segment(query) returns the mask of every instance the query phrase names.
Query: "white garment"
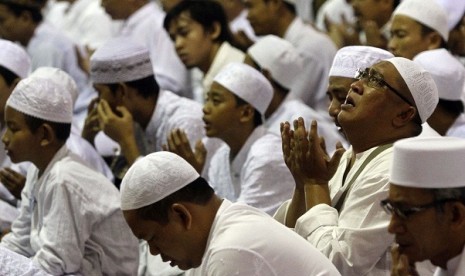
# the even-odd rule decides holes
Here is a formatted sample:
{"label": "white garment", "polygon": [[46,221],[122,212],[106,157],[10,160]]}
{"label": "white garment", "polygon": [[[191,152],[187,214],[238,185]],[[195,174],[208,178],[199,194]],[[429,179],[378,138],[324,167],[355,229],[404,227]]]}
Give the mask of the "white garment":
{"label": "white garment", "polygon": [[465,255],[463,251],[462,252],[462,253],[455,257],[447,261],[447,270],[445,270],[439,267],[437,267],[436,272],[435,270],[434,276],[461,276],[465,275]]}
{"label": "white garment", "polygon": [[291,123],[300,117],[302,117],[308,126],[314,120],[316,120],[318,124],[318,134],[324,137],[328,152],[331,153],[335,150],[335,146],[338,141],[344,142],[345,140],[339,133],[333,122],[322,116],[322,115],[303,103],[300,99],[285,100],[270,117],[266,119],[264,126],[269,130],[267,131],[274,133],[279,136],[281,135],[280,130],[280,123],[287,121]]}
{"label": "white garment", "polygon": [[179,95],[192,98],[192,96],[188,82],[188,71],[177,55],[175,51],[174,45],[163,26],[163,22],[165,14],[159,6],[154,1],[150,1],[130,16],[124,23],[120,35],[129,36],[137,42],[148,47],[150,51],[152,63],[156,79],[161,89],[172,91]]}
{"label": "white garment", "polygon": [[229,26],[232,33],[236,33],[240,31],[242,31],[246,34],[248,38],[255,42],[257,39],[257,37],[254,32],[253,28],[247,18],[247,9],[243,9],[240,14],[230,22],[229,21]]}
{"label": "white garment", "polygon": [[56,275],[71,273],[79,273],[83,275],[133,275],[137,273],[138,257],[137,241],[125,221],[120,208],[119,192],[111,182],[103,176],[86,167],[78,157],[63,146],[55,155],[39,178],[39,170],[34,165],[29,168],[25,187],[22,192],[21,211],[19,218],[12,224],[12,232],[6,235],[1,241],[1,245],[27,257],[32,257],[35,263],[49,273]]}
{"label": "white garment", "polygon": [[267,133],[263,126],[259,126],[254,130],[232,162],[230,162],[230,149],[226,144],[222,145],[214,154],[211,158],[210,162],[206,164],[206,172],[207,179],[218,195],[234,202],[242,202],[255,207],[269,214],[273,214],[278,207],[287,199],[291,196],[295,185],[291,174],[284,162],[280,137],[271,133]]}
{"label": "white garment", "polygon": [[309,23],[313,23],[314,22],[313,9],[313,1],[315,0],[295,0],[295,6],[296,12],[300,19],[301,19],[305,22]]}
{"label": "white garment", "polygon": [[465,114],[463,113],[460,115],[459,115],[452,125],[447,131],[445,136],[464,138],[465,138]]}
{"label": "white garment", "polygon": [[327,31],[324,22],[325,18],[328,18],[330,22],[338,24],[343,23],[342,20],[344,19],[350,24],[354,24],[356,20],[352,7],[346,0],[326,0],[320,8],[317,13],[316,26],[319,30],[323,31]]}
{"label": "white garment", "polygon": [[31,259],[27,258],[12,251],[4,247],[0,247],[0,275],[9,276],[45,276],[50,275],[43,271],[34,265]]}
{"label": "white garment", "polygon": [[305,67],[300,77],[296,83],[292,88],[288,97],[289,99],[296,98],[300,98],[303,102],[319,112],[327,113],[329,102],[326,93],[328,82],[328,73],[337,50],[334,44],[326,34],[316,31],[312,26],[305,24],[300,18],[296,17],[288,28],[283,38],[293,44],[305,59]]}
{"label": "white garment", "polygon": [[427,122],[426,122],[422,124],[422,132],[417,136],[420,137],[437,137],[441,136],[438,132],[431,127]]}
{"label": "white garment", "polygon": [[96,49],[116,34],[115,31],[117,30],[116,25],[102,7],[100,0],[77,0],[76,2],[63,4],[63,2],[57,2],[53,3],[46,17],[46,20],[56,27],[62,30],[71,40],[80,45],[84,46],[88,46],[92,49]]}
{"label": "white garment", "polygon": [[[380,207],[380,201],[388,197],[389,185],[389,171],[392,158],[392,148],[386,149],[371,161],[359,175],[347,194],[340,214],[334,207],[354,175],[364,161],[377,146],[364,152],[356,154],[356,159],[343,184],[342,179],[348,163],[353,152],[351,148],[344,153],[335,174],[329,183],[332,206],[321,204],[314,206],[297,220],[295,231],[315,246],[334,263],[342,275],[390,275],[391,258],[390,251],[390,246],[393,242],[393,235],[388,233],[387,228],[391,217]],[[281,214],[289,205],[285,204],[278,210],[277,214]],[[285,217],[274,217],[284,223]]]}
{"label": "white garment", "polygon": [[290,230],[259,210],[244,204],[232,203],[225,199],[218,210],[211,228],[201,266],[197,268],[187,271],[185,275],[194,276],[202,276],[209,275],[214,276],[237,275],[273,276],[284,275],[288,276],[317,275],[340,275],[333,265],[316,249]]}

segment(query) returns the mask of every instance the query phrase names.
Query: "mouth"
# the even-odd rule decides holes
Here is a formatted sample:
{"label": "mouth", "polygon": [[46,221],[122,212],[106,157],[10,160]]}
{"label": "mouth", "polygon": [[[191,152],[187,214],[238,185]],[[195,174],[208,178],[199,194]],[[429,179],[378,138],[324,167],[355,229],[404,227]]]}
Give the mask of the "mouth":
{"label": "mouth", "polygon": [[352,97],[351,98],[349,94],[348,94],[345,101],[341,106],[341,110],[345,110],[350,108],[354,108],[355,107],[355,103]]}

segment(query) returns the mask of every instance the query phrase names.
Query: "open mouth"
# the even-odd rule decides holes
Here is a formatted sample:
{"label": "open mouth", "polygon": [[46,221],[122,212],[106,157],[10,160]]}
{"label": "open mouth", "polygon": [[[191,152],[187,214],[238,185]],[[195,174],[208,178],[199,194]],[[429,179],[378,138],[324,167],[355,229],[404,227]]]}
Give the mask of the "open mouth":
{"label": "open mouth", "polygon": [[341,105],[341,109],[351,108],[355,107],[355,103],[353,99],[348,95],[346,98],[345,102]]}

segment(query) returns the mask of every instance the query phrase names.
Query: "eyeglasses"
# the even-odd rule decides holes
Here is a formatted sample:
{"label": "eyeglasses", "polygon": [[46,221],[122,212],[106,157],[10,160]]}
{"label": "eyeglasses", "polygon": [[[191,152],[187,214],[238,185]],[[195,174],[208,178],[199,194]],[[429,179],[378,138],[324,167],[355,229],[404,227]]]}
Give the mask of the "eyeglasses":
{"label": "eyeglasses", "polygon": [[403,206],[399,204],[394,203],[387,199],[381,201],[380,204],[385,211],[390,215],[395,214],[402,219],[407,219],[411,216],[417,213],[425,210],[430,208],[437,207],[447,202],[456,201],[459,199],[455,199],[449,198],[451,199],[444,199],[432,202],[427,204],[415,206]]}
{"label": "eyeglasses", "polygon": [[380,74],[368,68],[364,69],[358,69],[357,72],[356,79],[364,81],[369,87],[378,89],[387,87],[389,89],[393,92],[404,101],[410,105],[413,106],[413,104],[404,96],[394,88],[386,82]]}

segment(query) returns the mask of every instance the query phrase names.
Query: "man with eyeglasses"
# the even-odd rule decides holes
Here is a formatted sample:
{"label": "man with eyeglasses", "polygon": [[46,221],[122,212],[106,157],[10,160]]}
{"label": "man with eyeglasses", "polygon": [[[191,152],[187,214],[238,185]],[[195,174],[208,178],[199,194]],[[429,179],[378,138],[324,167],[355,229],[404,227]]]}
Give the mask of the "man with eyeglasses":
{"label": "man with eyeglasses", "polygon": [[395,235],[396,246],[392,250],[393,261],[392,276],[413,275],[419,275],[414,264],[424,260],[429,260],[438,267],[434,275],[465,275],[465,256],[463,252],[465,241],[465,173],[463,166],[465,162],[465,139],[451,137],[437,137],[433,138],[415,138],[405,139],[395,143],[393,149],[393,161],[391,166],[389,196],[380,203],[388,213],[392,215],[388,230]]}
{"label": "man with eyeglasses", "polygon": [[293,197],[288,205],[283,205],[278,212],[283,212],[282,208],[286,208],[284,222],[289,227],[295,227],[295,231],[314,245],[334,263],[342,275],[388,275],[391,266],[390,249],[393,238],[387,231],[389,219],[377,202],[387,197],[389,186],[389,170],[392,158],[392,143],[401,139],[416,136],[421,132],[421,125],[431,115],[438,101],[438,92],[431,75],[414,62],[404,58],[394,57],[377,63],[367,69],[361,69],[346,98],[337,117],[351,146],[344,154],[341,148],[331,157],[327,155],[318,135],[316,122],[312,123],[310,130],[306,130],[302,119],[295,121],[293,130],[288,122],[282,124],[283,154],[287,165],[293,175],[296,184]]}

